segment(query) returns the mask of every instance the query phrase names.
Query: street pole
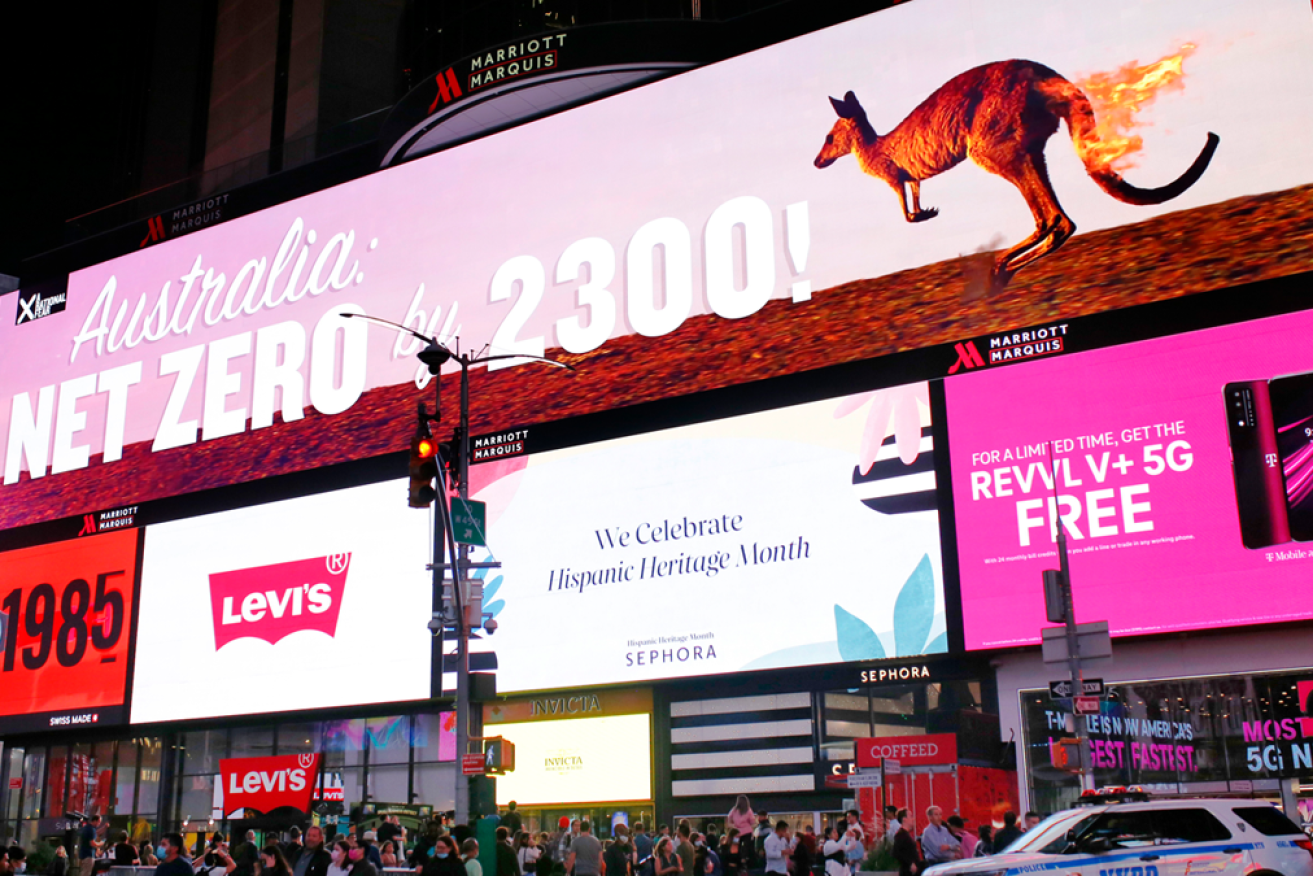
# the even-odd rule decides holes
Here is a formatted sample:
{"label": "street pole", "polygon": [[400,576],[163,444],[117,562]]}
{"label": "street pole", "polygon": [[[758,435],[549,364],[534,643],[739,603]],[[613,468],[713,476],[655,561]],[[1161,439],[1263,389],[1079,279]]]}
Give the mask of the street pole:
{"label": "street pole", "polygon": [[1074,727],[1077,735],[1081,770],[1080,781],[1082,791],[1093,788],[1093,776],[1090,766],[1090,748],[1086,725],[1082,715],[1075,710],[1076,697],[1083,696],[1084,689],[1077,626],[1074,613],[1074,605],[1065,527],[1062,522],[1061,505],[1058,499],[1058,466],[1055,460],[1052,442],[1049,451],[1053,481],[1054,499],[1054,511],[1060,567],[1060,577],[1065,619],[1065,630],[1073,703],[1072,715]]}
{"label": "street pole", "polygon": [[[501,565],[495,562],[470,564],[468,545],[456,543],[447,482],[443,467],[439,464],[433,542],[433,581],[435,614],[442,603],[446,572],[450,572],[455,613],[453,625],[457,640],[456,661],[457,686],[456,695],[456,762],[460,764],[470,745],[470,697],[469,642],[471,625],[482,626],[482,617],[466,618],[466,607],[469,603],[469,569],[475,567],[493,567]],[[454,353],[444,344],[407,326],[369,315],[347,312],[339,315],[343,318],[360,318],[415,337],[428,345],[416,355],[427,366],[435,385],[435,406],[432,421],[441,420],[440,369],[449,360],[460,366],[460,405],[456,471],[458,493],[463,501],[469,498],[469,471],[471,443],[469,428],[469,370],[470,366],[502,360],[533,360],[574,371],[571,365],[531,354],[503,354],[484,356]],[[469,824],[469,779],[458,771],[455,792],[455,818],[457,824]],[[445,659],[440,645],[435,670],[441,676],[445,669]],[[445,622],[445,614],[442,622],[435,616],[430,624],[439,623],[438,637]]]}
{"label": "street pole", "polygon": [[[466,564],[468,560],[468,545],[460,544],[458,553],[454,553],[453,591],[459,593],[457,611],[457,718],[456,725],[457,762],[461,762],[468,749],[470,740],[469,725],[470,718],[469,677],[469,626],[465,617],[465,607],[468,603]],[[457,460],[457,473],[459,494],[464,501],[469,498],[469,358],[458,354],[456,358],[461,367],[460,390],[459,441]],[[469,778],[461,774],[457,777],[455,797],[455,816],[457,824],[468,824],[469,806]],[[445,504],[449,498],[444,494],[442,500]]]}

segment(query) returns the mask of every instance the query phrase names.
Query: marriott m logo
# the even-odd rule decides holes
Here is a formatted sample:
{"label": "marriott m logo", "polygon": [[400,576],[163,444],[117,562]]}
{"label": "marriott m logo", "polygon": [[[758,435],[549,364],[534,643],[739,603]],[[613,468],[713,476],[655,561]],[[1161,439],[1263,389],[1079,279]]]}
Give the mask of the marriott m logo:
{"label": "marriott m logo", "polygon": [[954,348],[957,354],[957,359],[948,370],[949,375],[955,374],[960,369],[971,370],[978,367],[984,367],[986,363],[976,347],[973,341],[955,343]]}
{"label": "marriott m logo", "polygon": [[146,237],[139,244],[139,249],[153,243],[161,241],[165,239],[165,232],[162,220],[162,216],[156,216],[148,219],[148,229]]}
{"label": "marriott m logo", "polygon": [[434,112],[440,104],[449,103],[462,96],[463,92],[460,87],[453,68],[449,68],[435,76],[435,80],[437,87],[437,92],[428,110],[429,114]]}

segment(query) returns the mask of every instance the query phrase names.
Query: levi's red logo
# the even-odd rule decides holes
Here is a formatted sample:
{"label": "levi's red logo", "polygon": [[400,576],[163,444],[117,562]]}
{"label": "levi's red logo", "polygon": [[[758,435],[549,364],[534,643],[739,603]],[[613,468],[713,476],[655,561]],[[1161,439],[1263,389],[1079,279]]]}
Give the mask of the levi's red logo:
{"label": "levi's red logo", "polygon": [[305,813],[309,809],[313,790],[317,782],[320,756],[317,752],[301,754],[264,757],[225,759],[220,760],[223,801],[222,809],[226,817],[242,808],[253,809],[266,814],[280,807],[290,807]]}
{"label": "levi's red logo", "polygon": [[216,651],[235,639],[247,637],[257,638],[274,644],[290,634],[304,630],[316,630],[334,638],[351,555],[346,553],[213,574],[209,575]]}

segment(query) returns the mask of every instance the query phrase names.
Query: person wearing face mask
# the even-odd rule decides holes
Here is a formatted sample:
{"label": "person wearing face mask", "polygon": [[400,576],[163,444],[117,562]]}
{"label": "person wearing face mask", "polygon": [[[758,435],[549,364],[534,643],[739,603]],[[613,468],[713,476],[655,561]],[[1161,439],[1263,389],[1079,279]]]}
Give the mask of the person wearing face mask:
{"label": "person wearing face mask", "polygon": [[436,838],[432,851],[432,855],[425,861],[419,872],[422,876],[465,876],[465,870],[454,841],[449,835],[442,835]]}
{"label": "person wearing face mask", "polygon": [[345,839],[337,839],[330,846],[331,863],[327,871],[327,876],[346,876],[350,868],[350,863],[348,856],[351,846]]}
{"label": "person wearing face mask", "polygon": [[27,869],[26,862],[26,852],[19,844],[9,847],[8,854],[9,863],[15,875],[25,873]]}
{"label": "person wearing face mask", "polygon": [[161,860],[155,869],[154,876],[193,876],[193,870],[190,862],[182,856],[185,846],[185,842],[181,834],[174,832],[164,834],[161,842],[156,851]]}
{"label": "person wearing face mask", "polygon": [[370,859],[368,855],[366,846],[362,844],[350,849],[348,853],[348,858],[350,865],[348,872],[351,876],[378,876],[378,871]]}

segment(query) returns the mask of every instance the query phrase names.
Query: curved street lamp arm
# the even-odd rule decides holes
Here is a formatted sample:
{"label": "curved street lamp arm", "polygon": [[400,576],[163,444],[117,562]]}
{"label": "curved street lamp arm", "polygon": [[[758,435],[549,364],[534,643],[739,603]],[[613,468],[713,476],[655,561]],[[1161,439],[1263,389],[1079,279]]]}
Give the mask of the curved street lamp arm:
{"label": "curved street lamp arm", "polygon": [[346,312],[339,314],[342,318],[357,318],[390,327],[400,332],[407,333],[418,339],[435,346],[446,349],[445,345],[407,326],[377,317],[364,314]]}
{"label": "curved street lamp arm", "polygon": [[578,371],[572,365],[545,357],[531,354],[496,354],[467,360],[470,365],[486,363],[491,361],[515,359],[528,359],[567,369],[571,371]]}

